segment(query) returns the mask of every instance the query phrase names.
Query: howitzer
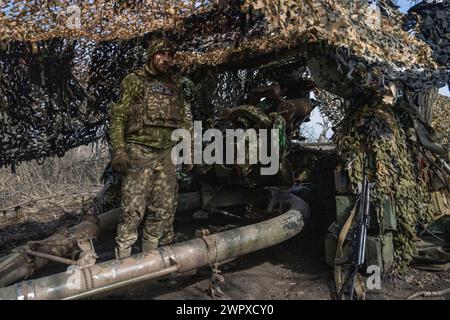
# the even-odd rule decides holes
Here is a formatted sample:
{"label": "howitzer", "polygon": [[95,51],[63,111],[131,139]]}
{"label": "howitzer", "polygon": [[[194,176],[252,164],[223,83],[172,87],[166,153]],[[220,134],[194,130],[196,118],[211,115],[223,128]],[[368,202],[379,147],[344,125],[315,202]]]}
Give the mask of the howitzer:
{"label": "howitzer", "polygon": [[350,265],[346,278],[339,295],[341,299],[348,288],[349,298],[352,301],[355,290],[355,286],[359,268],[364,264],[366,247],[367,231],[370,220],[369,212],[370,208],[370,201],[371,189],[373,184],[368,181],[366,170],[367,166],[367,157],[364,166],[364,176],[358,203],[359,203],[357,224],[353,231],[349,258],[348,262]]}

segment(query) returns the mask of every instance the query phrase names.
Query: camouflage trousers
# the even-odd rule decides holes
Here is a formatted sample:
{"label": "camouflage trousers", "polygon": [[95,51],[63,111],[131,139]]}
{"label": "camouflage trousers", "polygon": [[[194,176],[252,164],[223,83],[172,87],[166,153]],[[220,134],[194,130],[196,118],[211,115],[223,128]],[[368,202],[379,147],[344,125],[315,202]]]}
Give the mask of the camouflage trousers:
{"label": "camouflage trousers", "polygon": [[171,162],[171,148],[160,150],[142,145],[129,143],[126,147],[126,151],[130,160],[130,167],[128,172],[122,179],[121,193],[122,197],[122,212],[119,222],[116,238],[117,249],[122,252],[131,251],[131,246],[137,241],[140,224],[144,223],[142,231],[142,244],[144,252],[154,249],[159,245],[164,245],[172,242],[174,237],[173,226],[174,216],[177,204],[177,194],[178,188],[175,165]]}

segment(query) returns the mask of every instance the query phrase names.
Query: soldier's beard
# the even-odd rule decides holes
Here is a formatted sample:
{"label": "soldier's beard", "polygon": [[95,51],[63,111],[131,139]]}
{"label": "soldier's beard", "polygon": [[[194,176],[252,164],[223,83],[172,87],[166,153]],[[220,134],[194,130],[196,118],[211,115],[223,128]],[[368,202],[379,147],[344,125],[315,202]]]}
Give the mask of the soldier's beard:
{"label": "soldier's beard", "polygon": [[163,74],[167,73],[170,67],[170,65],[169,64],[165,64],[152,60],[150,60],[149,65],[150,70],[155,74]]}

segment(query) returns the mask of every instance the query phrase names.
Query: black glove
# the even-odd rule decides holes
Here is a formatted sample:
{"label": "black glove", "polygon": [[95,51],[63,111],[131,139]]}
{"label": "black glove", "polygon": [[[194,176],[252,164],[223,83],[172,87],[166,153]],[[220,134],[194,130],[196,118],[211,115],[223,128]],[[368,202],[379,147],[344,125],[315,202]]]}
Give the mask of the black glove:
{"label": "black glove", "polygon": [[114,170],[123,175],[125,175],[128,173],[129,165],[129,160],[128,156],[124,150],[120,149],[117,153],[116,151],[115,154],[111,162],[111,164],[114,169]]}

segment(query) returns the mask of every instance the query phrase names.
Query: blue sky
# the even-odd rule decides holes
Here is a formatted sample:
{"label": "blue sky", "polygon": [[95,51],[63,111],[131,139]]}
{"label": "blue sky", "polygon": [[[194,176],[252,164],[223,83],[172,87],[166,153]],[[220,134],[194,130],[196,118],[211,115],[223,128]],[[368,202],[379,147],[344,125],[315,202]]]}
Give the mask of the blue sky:
{"label": "blue sky", "polygon": [[400,9],[403,13],[407,13],[405,12],[411,7],[411,3],[409,1],[405,0],[399,0],[398,3],[399,7],[400,5]]}

